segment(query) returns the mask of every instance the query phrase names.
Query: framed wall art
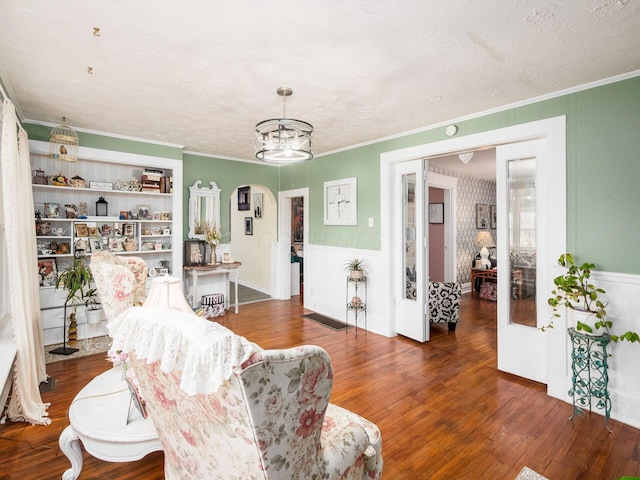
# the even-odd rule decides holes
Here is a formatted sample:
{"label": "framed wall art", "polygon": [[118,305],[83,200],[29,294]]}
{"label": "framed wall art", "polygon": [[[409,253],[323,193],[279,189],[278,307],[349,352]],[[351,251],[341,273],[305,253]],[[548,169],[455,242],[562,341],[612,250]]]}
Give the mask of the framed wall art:
{"label": "framed wall art", "polygon": [[238,197],[237,206],[239,211],[246,211],[250,210],[250,186],[244,187],[238,187]]}
{"label": "framed wall art", "polygon": [[489,222],[489,206],[486,204],[476,204],[476,229],[485,229],[489,228],[490,223]]}
{"label": "framed wall art", "polygon": [[444,203],[429,203],[429,224],[444,224]]}
{"label": "framed wall art", "polygon": [[253,218],[251,217],[246,217],[244,218],[245,224],[245,235],[253,235]]}
{"label": "framed wall art", "polygon": [[291,199],[292,210],[291,214],[292,224],[292,244],[298,244],[303,243],[304,239],[304,197],[295,197]]}
{"label": "framed wall art", "polygon": [[324,182],[324,225],[357,225],[357,177]]}
{"label": "framed wall art", "polygon": [[263,194],[261,193],[254,193],[253,195],[253,199],[254,217],[257,218],[262,218],[263,208]]}
{"label": "framed wall art", "polygon": [[492,229],[496,229],[497,227],[497,212],[496,205],[490,205],[490,228]]}

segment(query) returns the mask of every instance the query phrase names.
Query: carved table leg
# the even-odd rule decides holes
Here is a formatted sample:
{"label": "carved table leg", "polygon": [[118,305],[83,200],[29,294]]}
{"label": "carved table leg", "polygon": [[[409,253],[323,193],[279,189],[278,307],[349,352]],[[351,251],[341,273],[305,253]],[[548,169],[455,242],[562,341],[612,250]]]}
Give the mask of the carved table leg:
{"label": "carved table leg", "polygon": [[71,425],[68,425],[59,437],[59,445],[62,451],[71,462],[71,468],[65,471],[62,476],[62,480],[75,480],[79,477],[83,464],[83,459],[79,437]]}

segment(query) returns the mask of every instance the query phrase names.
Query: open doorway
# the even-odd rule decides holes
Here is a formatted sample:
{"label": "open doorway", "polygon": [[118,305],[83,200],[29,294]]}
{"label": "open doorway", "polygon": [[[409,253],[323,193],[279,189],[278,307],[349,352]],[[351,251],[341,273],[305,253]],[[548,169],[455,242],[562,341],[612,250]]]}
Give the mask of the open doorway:
{"label": "open doorway", "polygon": [[[292,286],[295,292],[295,280],[298,279],[300,300],[304,304],[305,300],[304,279],[308,274],[308,270],[310,265],[307,246],[308,238],[308,221],[309,189],[304,188],[279,192],[278,203],[278,239],[273,250],[275,254],[272,259],[274,267],[272,283],[274,287],[272,297],[282,300],[289,300],[292,296]],[[298,264],[300,269],[299,275],[297,275],[297,266],[292,264]],[[300,215],[296,220],[295,215]]]}

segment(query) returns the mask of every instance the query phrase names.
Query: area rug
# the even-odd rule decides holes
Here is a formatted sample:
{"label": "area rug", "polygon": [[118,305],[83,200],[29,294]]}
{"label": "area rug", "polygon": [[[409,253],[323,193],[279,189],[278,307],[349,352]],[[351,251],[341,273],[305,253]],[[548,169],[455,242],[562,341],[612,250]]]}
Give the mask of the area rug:
{"label": "area rug", "polygon": [[337,331],[342,331],[349,327],[345,323],[329,317],[316,313],[312,312],[304,315],[304,317],[311,320]]}
{"label": "area rug", "polygon": [[[238,304],[240,305],[259,302],[273,299],[270,295],[264,293],[246,286],[238,284]],[[229,305],[235,304],[235,289],[234,282],[230,282],[230,286]]]}
{"label": "area rug", "polygon": [[539,474],[525,466],[518,475],[515,480],[548,480],[547,478]]}
{"label": "area rug", "polygon": [[69,355],[62,355],[49,353],[50,351],[63,346],[62,344],[45,346],[45,362],[48,363],[91,355],[99,353],[106,353],[111,345],[111,338],[105,335],[105,336],[91,338],[80,340],[76,346],[79,350],[79,351]]}

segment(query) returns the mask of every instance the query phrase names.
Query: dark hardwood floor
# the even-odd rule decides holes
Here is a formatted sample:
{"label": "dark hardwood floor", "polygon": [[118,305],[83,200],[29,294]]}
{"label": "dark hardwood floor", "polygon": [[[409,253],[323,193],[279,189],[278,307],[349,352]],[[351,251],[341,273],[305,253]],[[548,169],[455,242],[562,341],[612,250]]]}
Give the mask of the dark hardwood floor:
{"label": "dark hardwood floor", "polygon": [[[302,317],[304,310],[296,297],[291,301],[270,301],[242,306],[238,315],[230,313],[219,319],[220,323],[266,348],[282,348],[300,344],[317,344],[325,348],[331,356],[336,374],[331,401],[360,414],[377,424],[383,433],[384,479],[514,479],[523,466],[528,466],[552,480],[591,480],[616,479],[624,475],[640,476],[640,431],[612,420],[613,433],[607,433],[602,416],[594,414],[568,421],[572,406],[545,395],[545,386],[496,371],[496,304],[464,295],[460,321],[456,333],[449,333],[445,324],[431,327],[431,342],[420,344],[402,337],[387,338],[360,330],[356,339],[353,330],[337,332]],[[93,377],[111,367],[102,354],[49,364],[48,373],[56,378],[56,391],[43,394],[43,400],[51,403],[49,411],[53,424],[45,427],[13,422],[0,426],[0,479],[59,479],[70,463],[58,448],[58,436],[68,424],[66,412],[75,394]],[[84,466],[80,479],[163,479],[163,453],[154,453],[137,462],[118,464],[99,461],[84,452]]]}

